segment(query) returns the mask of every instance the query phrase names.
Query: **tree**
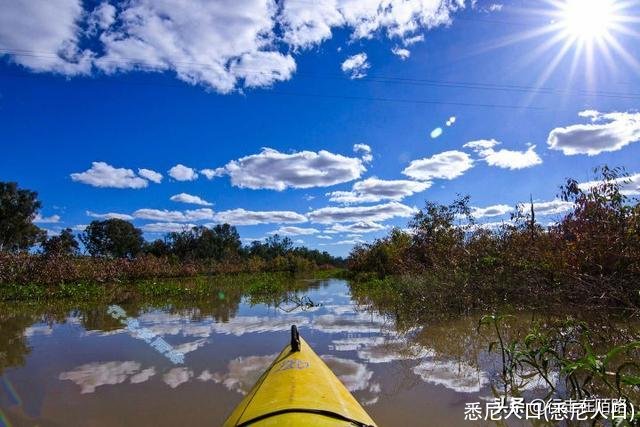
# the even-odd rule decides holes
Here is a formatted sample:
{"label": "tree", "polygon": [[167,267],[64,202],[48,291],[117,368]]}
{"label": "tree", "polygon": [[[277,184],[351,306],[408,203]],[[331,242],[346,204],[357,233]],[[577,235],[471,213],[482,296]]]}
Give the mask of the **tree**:
{"label": "tree", "polygon": [[153,255],[157,257],[165,257],[171,255],[171,247],[165,240],[157,239],[152,242],[145,244],[143,249],[145,253]]}
{"label": "tree", "polygon": [[17,183],[13,182],[0,182],[0,251],[20,251],[28,249],[44,238],[44,232],[32,223],[37,213],[41,206],[41,202],[37,200],[37,193],[26,189],[19,189]]}
{"label": "tree", "polygon": [[42,243],[42,250],[45,255],[76,255],[79,249],[79,246],[70,228],[63,229],[60,234],[56,236],[52,236]]}
{"label": "tree", "polygon": [[80,236],[80,239],[85,246],[88,252],[93,256],[100,256],[116,258],[130,258],[134,257],[140,253],[143,247],[144,241],[142,235],[142,231],[129,222],[121,219],[117,219],[113,218],[102,221],[92,221]]}
{"label": "tree", "polygon": [[182,259],[206,259],[221,260],[238,256],[241,246],[239,235],[235,227],[225,224],[220,224],[210,228],[202,226],[193,227],[193,229],[170,233],[167,238],[173,253]]}

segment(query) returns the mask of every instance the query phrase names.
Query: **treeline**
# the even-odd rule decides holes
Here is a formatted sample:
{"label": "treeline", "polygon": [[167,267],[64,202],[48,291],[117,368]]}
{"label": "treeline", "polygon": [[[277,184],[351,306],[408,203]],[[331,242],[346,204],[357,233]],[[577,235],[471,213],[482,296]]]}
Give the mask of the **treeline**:
{"label": "treeline", "polygon": [[345,261],[326,252],[295,246],[290,238],[273,235],[262,241],[256,241],[243,246],[236,228],[228,224],[220,224],[210,228],[198,226],[178,232],[167,233],[162,239],[146,241],[141,230],[128,221],[116,218],[92,221],[77,237],[69,227],[50,237],[33,223],[41,204],[35,192],[18,188],[17,183],[0,183],[0,283],[24,284],[29,283],[55,284],[75,282],[83,280],[103,282],[143,278],[189,276],[200,274],[279,271],[298,272],[342,266]]}
{"label": "treeline", "polygon": [[461,310],[505,304],[542,307],[550,305],[571,303],[599,307],[640,307],[640,203],[624,190],[627,176],[623,170],[604,167],[597,172],[602,176],[599,184],[586,188],[570,178],[561,188],[559,196],[562,200],[573,203],[573,209],[555,224],[544,226],[537,222],[532,203],[530,209],[520,206],[510,220],[494,230],[479,226],[472,215],[468,197],[460,197],[448,206],[429,202],[410,222],[408,231],[394,229],[388,236],[354,248],[347,261],[349,270],[357,277],[364,279],[410,304],[426,308],[433,307]]}

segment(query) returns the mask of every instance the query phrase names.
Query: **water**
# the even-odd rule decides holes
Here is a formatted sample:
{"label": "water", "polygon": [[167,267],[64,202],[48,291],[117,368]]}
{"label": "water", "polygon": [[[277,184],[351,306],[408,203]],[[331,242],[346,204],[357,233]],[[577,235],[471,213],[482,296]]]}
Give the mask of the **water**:
{"label": "water", "polygon": [[137,319],[139,329],[148,329],[155,336],[162,336],[172,348],[185,355],[184,364],[175,364],[107,312],[107,304],[76,307],[62,303],[43,307],[15,304],[0,306],[0,405],[6,426],[137,426],[220,425],[265,368],[288,341],[290,325],[296,324],[305,339],[335,372],[380,426],[469,425],[464,419],[465,403],[491,398],[491,380],[496,377],[499,367],[494,357],[486,352],[488,341],[476,333],[477,317],[472,316],[425,327],[404,325],[400,330],[394,319],[353,300],[346,282],[339,280],[307,283],[307,289],[281,298],[279,303],[256,303],[237,290],[221,289],[215,297],[203,302],[175,303],[129,300],[120,304],[131,319]]}

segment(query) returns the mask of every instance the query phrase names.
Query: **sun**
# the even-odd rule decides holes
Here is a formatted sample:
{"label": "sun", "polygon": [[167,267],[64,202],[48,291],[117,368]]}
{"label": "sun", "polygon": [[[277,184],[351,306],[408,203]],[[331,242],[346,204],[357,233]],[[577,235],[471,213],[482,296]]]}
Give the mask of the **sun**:
{"label": "sun", "polygon": [[560,5],[561,24],[568,37],[572,37],[583,42],[591,42],[597,39],[601,40],[609,35],[615,22],[615,3],[611,0],[566,0],[566,2]]}

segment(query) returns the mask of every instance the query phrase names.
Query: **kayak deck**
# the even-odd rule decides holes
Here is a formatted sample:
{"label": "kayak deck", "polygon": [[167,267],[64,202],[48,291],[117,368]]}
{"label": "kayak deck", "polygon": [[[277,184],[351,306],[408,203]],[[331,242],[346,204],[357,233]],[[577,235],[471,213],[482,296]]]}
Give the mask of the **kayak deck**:
{"label": "kayak deck", "polygon": [[[303,339],[297,337],[298,342],[292,341],[292,345],[287,345],[225,422],[224,427],[241,426],[297,426],[320,427],[349,426],[376,426],[373,421],[347,389],[321,359],[314,352]],[[293,326],[291,335],[297,335],[297,330]]]}

